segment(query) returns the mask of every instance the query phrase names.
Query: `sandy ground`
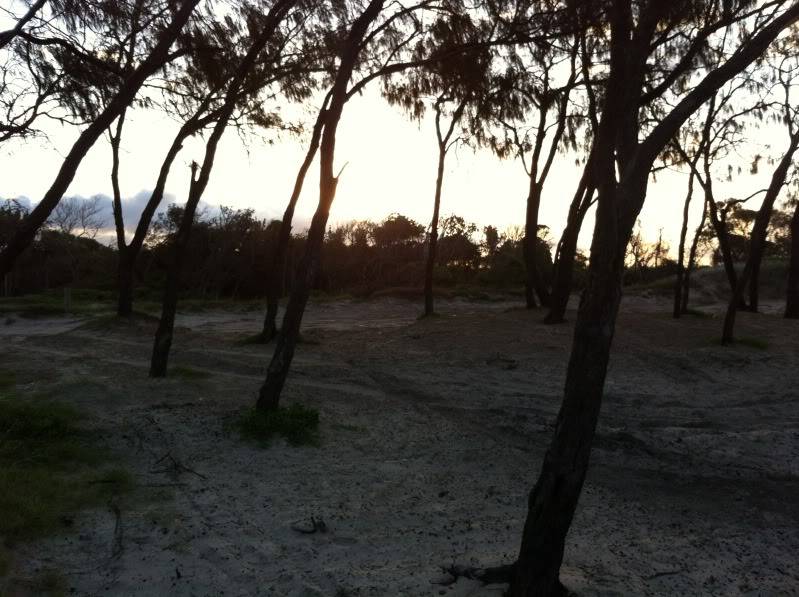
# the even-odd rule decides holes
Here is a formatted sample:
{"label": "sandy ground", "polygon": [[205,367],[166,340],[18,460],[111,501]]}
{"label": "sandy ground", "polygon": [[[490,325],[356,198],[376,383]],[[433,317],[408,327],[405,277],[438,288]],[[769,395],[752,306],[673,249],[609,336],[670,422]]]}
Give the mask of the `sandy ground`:
{"label": "sandy ground", "polygon": [[[133,473],[140,488],[121,500],[122,554],[112,555],[116,517],[106,508],[81,514],[68,534],[17,547],[15,574],[21,577],[54,567],[64,573],[71,595],[259,595],[296,597],[390,595],[500,596],[503,587],[482,587],[471,581],[442,584],[442,564],[492,565],[512,561],[518,545],[528,491],[536,478],[560,400],[572,329],[539,324],[543,313],[526,311],[509,302],[440,302],[440,317],[417,322],[418,305],[405,300],[312,304],[284,397],[320,410],[322,446],[295,448],[278,441],[266,450],[241,441],[228,425],[238,412],[252,404],[271,352],[268,347],[242,344],[239,339],[258,330],[260,312],[214,312],[181,316],[171,363],[208,371],[208,379],[150,381],[146,376],[152,329],[148,325],[99,327],[66,320],[16,320],[0,328],[4,349],[0,366],[20,370],[20,392],[50,392],[87,410],[109,446]],[[768,348],[718,346],[719,318],[670,320],[666,301],[631,296],[623,305],[592,466],[567,546],[562,580],[581,595],[799,595],[799,324],[770,315],[740,314],[739,335],[768,341]],[[305,535],[291,527],[313,516],[325,520],[328,532]]]}

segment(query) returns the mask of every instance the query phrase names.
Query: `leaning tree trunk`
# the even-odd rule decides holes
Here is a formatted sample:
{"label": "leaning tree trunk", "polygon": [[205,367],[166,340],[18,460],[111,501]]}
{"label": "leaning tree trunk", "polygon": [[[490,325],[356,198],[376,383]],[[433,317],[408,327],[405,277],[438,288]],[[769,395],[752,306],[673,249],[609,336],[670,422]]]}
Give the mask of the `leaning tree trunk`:
{"label": "leaning tree trunk", "polygon": [[548,313],[544,321],[551,324],[564,323],[565,315],[571,293],[574,264],[577,252],[577,243],[584,218],[591,204],[593,189],[586,188],[584,180],[573,198],[566,224],[559,243],[553,273],[552,292],[550,298],[550,304]]}
{"label": "leaning tree trunk", "polygon": [[572,351],[567,371],[564,399],[557,419],[555,434],[546,455],[540,476],[529,497],[528,510],[518,559],[513,572],[510,594],[514,597],[551,596],[563,593],[558,576],[562,561],[567,533],[574,515],[588,467],[591,448],[599,415],[610,350],[620,303],[626,243],[632,229],[619,230],[615,221],[618,189],[607,189],[599,204],[587,283],[577,315]]}
{"label": "leaning tree trunk", "polygon": [[197,177],[197,163],[192,163],[191,182],[188,197],[180,227],[175,238],[173,249],[173,260],[168,272],[161,317],[154,341],[150,373],[150,377],[162,377],[166,375],[168,358],[172,340],[179,282],[183,261],[195,215],[197,206],[207,186],[214,163],[216,151],[220,140],[236,107],[244,81],[254,66],[259,56],[291,8],[297,0],[278,0],[270,9],[263,28],[242,59],[229,83],[223,103],[218,113],[215,125],[207,141],[203,162]]}
{"label": "leaning tree trunk", "polygon": [[748,283],[749,299],[747,307],[750,312],[757,313],[759,310],[759,287],[760,273],[763,255],[763,250],[760,250],[753,263]]}
{"label": "leaning tree trunk", "polygon": [[305,178],[319,147],[326,109],[326,99],[315,122],[308,150],[295,179],[295,183],[290,200],[285,210],[280,226],[278,238],[274,253],[272,267],[268,275],[266,292],[267,298],[267,307],[261,334],[257,337],[260,342],[269,342],[277,335],[276,321],[280,297],[283,292],[287,268],[288,249],[290,244],[293,215],[304,184]]}
{"label": "leaning tree trunk", "polygon": [[66,157],[54,181],[42,199],[19,226],[0,254],[0,276],[8,274],[18,256],[29,246],[36,234],[59,202],[72,181],[82,160],[97,140],[125,108],[131,104],[145,80],[159,69],[169,58],[169,49],[190,17],[199,0],[185,0],[177,11],[168,27],[164,30],[150,54],[122,85],[114,97],[98,116],[80,135]]}
{"label": "leaning tree trunk", "polygon": [[797,203],[791,222],[791,250],[788,277],[786,296],[786,304],[785,317],[791,319],[799,319],[799,203]]}
{"label": "leaning tree trunk", "polygon": [[738,283],[738,277],[734,266],[734,262],[728,234],[725,222],[721,218],[719,214],[718,208],[713,198],[712,193],[707,187],[705,190],[709,218],[715,232],[719,246],[725,271],[731,291],[734,293]]}
{"label": "leaning tree trunk", "polygon": [[290,368],[299,335],[301,322],[314,280],[318,272],[325,232],[331,206],[335,196],[338,180],[333,171],[335,154],[336,132],[347,97],[347,88],[368,28],[382,10],[384,0],[371,0],[364,12],[354,21],[343,47],[340,62],[330,94],[330,105],[324,119],[323,132],[320,144],[320,191],[318,205],[310,226],[303,257],[298,268],[273,356],[267,369],[266,378],[260,390],[256,406],[259,411],[269,411],[278,409],[281,393]]}
{"label": "leaning tree trunk", "polygon": [[684,260],[685,246],[687,234],[690,203],[693,195],[694,171],[692,168],[689,174],[688,188],[684,204],[683,215],[678,252],[677,272],[674,290],[673,317],[678,319],[683,312],[682,305],[682,296],[685,286],[687,277],[685,271]]}
{"label": "leaning tree trunk", "polygon": [[538,223],[542,189],[540,184],[531,175],[530,186],[526,207],[525,232],[523,243],[523,252],[526,272],[525,285],[526,308],[533,309],[537,307],[535,296],[536,294],[542,306],[547,308],[550,304],[550,294],[539,269],[537,261],[538,237]]}
{"label": "leaning tree trunk", "polygon": [[437,257],[438,229],[440,210],[440,204],[446,153],[446,146],[440,146],[434,199],[434,208],[432,216],[427,248],[426,262],[424,284],[424,316],[430,316],[434,314],[434,293],[433,288],[435,265]]}
{"label": "leaning tree trunk", "polygon": [[722,343],[726,344],[734,341],[734,330],[737,308],[742,301],[745,288],[747,284],[752,285],[755,281],[752,277],[753,273],[759,268],[765,249],[769,225],[775,202],[785,182],[788,171],[792,164],[793,156],[799,146],[799,132],[791,136],[791,141],[788,150],[781,160],[774,172],[762,204],[757,213],[751,234],[749,255],[742,273],[728,305],[723,328]]}
{"label": "leaning tree trunk", "polygon": [[688,309],[690,290],[690,283],[691,275],[695,266],[699,240],[704,229],[707,217],[707,203],[704,201],[702,214],[693,239],[689,253],[688,261],[684,276],[680,311],[685,314]]}
{"label": "leaning tree trunk", "polygon": [[168,268],[161,315],[155,336],[149,373],[150,377],[165,377],[167,372],[168,359],[172,343],[181,272],[189,239],[201,193],[198,192],[198,181],[196,177],[197,164],[192,162],[189,197],[185,206],[182,218],[171,247],[172,259]]}

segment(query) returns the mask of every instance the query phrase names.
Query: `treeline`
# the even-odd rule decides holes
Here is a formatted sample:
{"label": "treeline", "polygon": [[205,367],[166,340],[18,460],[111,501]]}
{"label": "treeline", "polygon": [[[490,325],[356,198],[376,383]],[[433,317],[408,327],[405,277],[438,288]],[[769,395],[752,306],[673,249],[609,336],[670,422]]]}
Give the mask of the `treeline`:
{"label": "treeline", "polygon": [[[422,292],[426,251],[426,233],[424,225],[397,213],[380,222],[352,221],[330,227],[325,236],[324,257],[312,289],[319,292],[362,296],[393,289],[407,295]],[[180,288],[182,296],[200,299],[264,299],[281,222],[258,219],[252,209],[235,209],[222,206],[215,215],[197,212],[182,269]],[[31,294],[63,287],[114,290],[118,252],[95,238],[101,222],[84,222],[84,226],[72,226],[62,220],[49,222],[6,278],[5,295]],[[443,217],[434,277],[440,286],[474,285],[516,293],[524,287],[525,269],[522,252],[523,233],[514,227],[502,233],[490,225],[481,230],[457,215]],[[134,273],[138,296],[158,299],[173,257],[170,250],[185,210],[174,204],[156,217]],[[301,232],[290,237],[281,295],[290,292],[297,264],[304,250],[306,235]],[[27,211],[18,204],[7,200],[0,208],[0,244],[6,239]],[[552,271],[551,244],[541,237],[540,270]],[[80,208],[80,200],[70,200],[64,204]]]}
{"label": "treeline", "polygon": [[[423,225],[401,214],[392,214],[380,222],[350,221],[327,228],[322,261],[312,288],[318,292],[366,297],[382,291],[394,291],[408,297],[422,294],[428,234]],[[253,209],[238,209],[222,206],[212,214],[201,211],[196,214],[180,281],[181,296],[197,299],[263,300],[271,275],[281,221],[257,219]],[[68,287],[114,291],[118,251],[95,239],[104,224],[92,200],[66,199],[5,280],[3,295],[21,295]],[[500,233],[494,226],[479,227],[454,214],[442,218],[434,279],[437,287],[472,286],[518,294],[525,289],[524,231],[514,226]],[[185,210],[174,203],[155,218],[134,273],[138,296],[158,300],[172,259],[170,250]],[[624,285],[640,285],[676,275],[677,265],[671,246],[661,238],[647,240],[639,228],[633,232],[627,250]],[[749,253],[750,233],[758,212],[735,204],[726,215],[729,248],[736,263],[744,263]],[[791,255],[791,204],[774,210],[763,258],[788,262]],[[724,261],[713,227],[708,221],[697,237],[696,261],[716,266]],[[303,232],[290,236],[280,295],[289,294],[306,238]],[[550,285],[553,277],[552,244],[545,226],[539,226],[537,264],[545,284]],[[12,199],[0,203],[0,245],[28,211]],[[583,289],[587,265],[587,255],[577,254],[573,289]]]}

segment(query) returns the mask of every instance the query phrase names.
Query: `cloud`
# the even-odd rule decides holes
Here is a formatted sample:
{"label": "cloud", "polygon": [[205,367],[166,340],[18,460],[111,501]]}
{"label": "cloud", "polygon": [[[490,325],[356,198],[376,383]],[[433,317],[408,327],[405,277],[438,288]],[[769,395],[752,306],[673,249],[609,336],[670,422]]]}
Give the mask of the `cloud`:
{"label": "cloud", "polygon": [[[99,218],[102,223],[96,240],[113,246],[116,242],[113,215],[113,201],[111,197],[102,193],[94,195],[72,195],[64,197],[74,200],[81,201],[97,200],[100,206]],[[143,189],[133,195],[122,199],[122,213],[128,241],[131,239],[142,213],[152,194],[151,190]],[[204,219],[210,219],[219,215],[221,211],[221,204],[214,204],[200,201],[197,209]],[[185,201],[177,201],[174,195],[166,192],[155,214],[154,219],[160,214],[165,212],[170,204],[184,205]],[[300,216],[295,218],[293,228],[296,233],[307,228],[310,223],[310,218]],[[29,210],[37,205],[28,196],[19,196],[12,199]],[[264,213],[258,210],[254,213],[258,218],[268,220],[279,219],[283,214],[275,214],[270,211]]]}

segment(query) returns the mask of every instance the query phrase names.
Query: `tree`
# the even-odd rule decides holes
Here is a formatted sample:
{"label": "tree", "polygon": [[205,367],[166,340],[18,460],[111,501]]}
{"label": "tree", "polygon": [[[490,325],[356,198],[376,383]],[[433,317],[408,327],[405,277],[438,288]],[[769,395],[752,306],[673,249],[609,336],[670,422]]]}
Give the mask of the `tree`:
{"label": "tree", "polygon": [[596,188],[590,178],[593,142],[599,126],[597,92],[593,78],[598,67],[595,63],[595,57],[602,55],[602,38],[591,34],[592,19],[590,10],[578,11],[570,17],[574,19],[573,29],[579,41],[580,66],[585,98],[583,112],[585,116],[588,135],[585,167],[569,206],[566,224],[556,247],[548,312],[544,320],[545,323],[554,324],[563,323],[571,292],[574,267],[579,255],[577,243],[585,216],[595,201]]}
{"label": "tree", "polygon": [[433,276],[437,255],[437,248],[439,237],[438,230],[442,189],[446,156],[450,149],[462,140],[460,136],[454,136],[456,128],[462,116],[468,100],[464,98],[457,102],[449,117],[449,125],[442,126],[442,118],[445,112],[445,105],[455,98],[445,93],[441,93],[434,102],[435,122],[435,127],[438,150],[438,159],[433,206],[433,212],[428,233],[426,262],[424,278],[424,316],[430,316],[434,314]]}
{"label": "tree", "polygon": [[790,225],[790,250],[788,279],[786,293],[786,300],[785,317],[789,319],[799,319],[799,202],[794,197],[793,204],[794,202],[793,214]]}
{"label": "tree", "polygon": [[109,103],[80,135],[67,155],[54,181],[42,199],[30,213],[0,253],[0,275],[6,275],[13,266],[14,261],[30,243],[38,230],[56,206],[71,182],[83,158],[96,141],[118,116],[133,100],[146,79],[152,75],[171,59],[170,49],[191,16],[199,0],[184,0],[159,36],[156,44],[148,55],[132,72]]}
{"label": "tree", "polygon": [[[512,153],[521,161],[529,180],[526,202],[525,235],[523,243],[526,274],[525,287],[525,299],[528,310],[537,307],[535,295],[542,306],[549,307],[550,293],[542,272],[538,269],[536,253],[539,243],[537,238],[539,213],[544,187],[556,155],[564,140],[574,146],[575,128],[571,126],[568,109],[571,94],[577,85],[578,68],[579,38],[575,37],[571,49],[567,51],[554,44],[530,43],[511,50],[507,59],[509,63],[508,73],[512,79],[509,83],[518,97],[500,108],[498,120],[506,133],[500,144],[493,143],[495,150],[501,157]],[[528,127],[525,123],[531,112],[535,113],[535,124]],[[558,71],[566,71],[565,79],[559,86],[557,79]]]}
{"label": "tree", "polygon": [[197,207],[208,182],[214,163],[217,146],[240,99],[240,94],[255,66],[260,55],[270,44],[274,44],[268,65],[279,56],[283,41],[277,31],[298,0],[276,0],[254,32],[254,38],[246,53],[239,61],[225,93],[225,97],[212,131],[207,141],[202,165],[192,162],[189,193],[180,226],[173,241],[173,253],[164,293],[161,316],[154,340],[150,370],[150,377],[162,377],[166,375],[169,352],[171,347],[178,295],[179,281],[183,261]]}
{"label": "tree", "polygon": [[[560,595],[562,591],[558,576],[566,539],[584,481],[599,414],[609,356],[621,297],[621,284],[626,246],[646,195],[648,179],[655,161],[689,116],[714,95],[720,87],[759,58],[778,35],[799,18],[799,3],[792,3],[779,12],[754,9],[747,4],[705,4],[687,13],[683,4],[678,7],[654,1],[639,3],[615,0],[601,21],[609,29],[609,65],[599,127],[589,160],[590,181],[598,190],[597,214],[586,290],[583,294],[575,326],[574,340],[566,377],[564,399],[538,481],[531,492],[518,559],[512,571],[510,594],[514,597]],[[748,15],[747,28],[734,52],[719,66],[709,70],[690,91],[674,85],[692,71],[695,57],[715,31],[733,26]],[[675,95],[672,107],[649,128],[642,130],[641,107],[656,89],[656,98],[668,92]],[[676,61],[667,59],[669,44],[659,43],[677,29],[689,36]],[[657,64],[654,83],[647,66]]]}
{"label": "tree", "polygon": [[383,0],[371,0],[363,12],[353,21],[341,43],[336,74],[329,95],[329,104],[324,116],[323,132],[320,143],[320,181],[319,202],[311,223],[302,260],[299,265],[274,353],[267,370],[266,378],[260,390],[256,408],[262,411],[278,409],[280,395],[290,367],[299,334],[299,329],[312,284],[319,267],[320,256],[331,205],[334,200],[338,178],[334,173],[336,132],[348,95],[348,87],[369,29],[383,10]]}
{"label": "tree", "polygon": [[793,158],[799,146],[799,113],[791,97],[791,89],[793,80],[798,71],[794,55],[794,39],[790,37],[785,45],[778,44],[779,50],[784,50],[786,45],[791,48],[789,52],[785,52],[776,65],[776,74],[784,95],[779,115],[779,121],[786,127],[788,136],[788,146],[775,168],[761,206],[757,212],[751,234],[748,256],[743,270],[731,294],[725,317],[722,335],[722,343],[726,344],[734,341],[734,327],[738,306],[743,300],[744,291],[748,283],[750,290],[750,309],[756,312],[758,305],[759,270],[765,250],[770,220],[775,203],[788,179],[789,172],[793,166]]}
{"label": "tree", "polygon": [[[366,35],[359,50],[359,60],[354,69],[361,77],[349,87],[344,102],[359,94],[375,79],[384,79],[384,94],[391,102],[392,96],[411,113],[422,107],[417,96],[398,94],[391,83],[391,76],[404,74],[407,70],[422,68],[453,60],[466,51],[479,49],[480,44],[446,44],[458,30],[448,27],[447,20],[453,15],[464,13],[467,9],[457,0],[422,0],[406,7],[400,4],[392,5],[385,18]],[[313,127],[308,150],[298,172],[290,199],[281,222],[281,229],[267,288],[267,309],[259,339],[266,343],[277,335],[276,318],[280,293],[285,272],[285,257],[290,238],[294,210],[302,189],[306,175],[320,146],[323,128],[328,123],[332,87],[325,96]],[[341,51],[334,45],[340,41],[336,35],[326,37],[327,47],[322,46],[321,54],[338,57]],[[425,11],[442,16],[427,25],[419,15]],[[326,65],[334,79],[338,72],[331,64]],[[467,64],[461,71],[466,75],[471,67]],[[458,18],[462,24],[469,23],[467,18]],[[493,39],[492,44],[501,43]]]}

